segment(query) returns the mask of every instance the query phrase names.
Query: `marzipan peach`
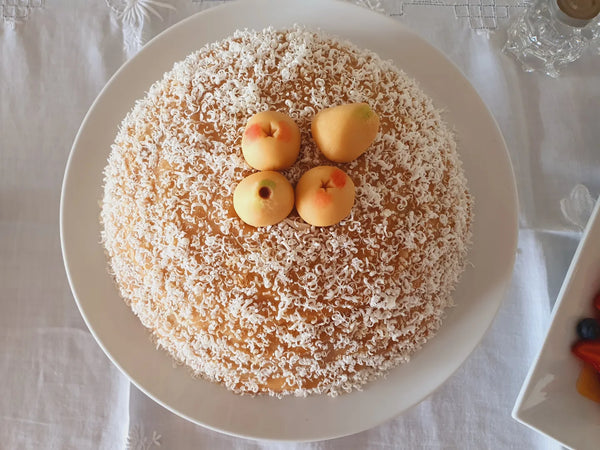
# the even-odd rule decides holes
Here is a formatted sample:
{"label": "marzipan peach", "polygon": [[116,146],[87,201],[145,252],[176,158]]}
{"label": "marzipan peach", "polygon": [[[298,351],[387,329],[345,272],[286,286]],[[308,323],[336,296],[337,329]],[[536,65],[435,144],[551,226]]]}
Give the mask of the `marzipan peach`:
{"label": "marzipan peach", "polygon": [[275,111],[265,111],[256,114],[249,119],[242,137],[242,153],[248,164],[258,170],[283,170],[288,168],[294,163],[298,156],[300,148],[300,132],[296,123],[288,115]]}
{"label": "marzipan peach", "polygon": [[294,203],[294,189],[287,179],[280,173],[273,171],[261,171],[248,176],[242,180],[234,190],[233,202],[235,211],[242,221],[252,226],[257,227],[273,225],[285,219],[293,209]]}
{"label": "marzipan peach", "polygon": [[338,223],[350,214],[355,198],[355,187],[353,182],[347,174],[339,168],[330,166],[319,166],[309,170],[302,175],[295,188],[296,208],[300,216],[311,225],[320,226],[329,226]]}
{"label": "marzipan peach", "polygon": [[312,121],[311,128],[312,136],[318,147],[325,157],[332,161],[343,163],[352,161],[365,152],[375,139],[379,131],[380,123],[379,117],[367,103],[350,103],[328,108],[317,113]]}

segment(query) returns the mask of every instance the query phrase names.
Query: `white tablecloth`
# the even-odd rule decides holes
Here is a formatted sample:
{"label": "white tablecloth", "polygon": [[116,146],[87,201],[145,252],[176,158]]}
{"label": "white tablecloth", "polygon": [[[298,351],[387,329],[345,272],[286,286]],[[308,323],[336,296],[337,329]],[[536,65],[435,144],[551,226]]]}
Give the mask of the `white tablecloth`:
{"label": "white tablecloth", "polygon": [[[377,428],[353,436],[311,444],[254,442],[222,435],[199,427],[165,410],[137,390],[108,360],[87,330],[69,290],[61,258],[58,227],[60,186],[69,150],[83,116],[108,78],[150,38],[188,15],[222,2],[181,0],[113,0],[90,2],[27,0],[0,0],[0,449],[113,449],[190,448],[333,449],[366,448],[381,449],[504,448],[533,449],[559,448],[557,444],[514,421],[509,415],[521,384],[543,340],[551,309],[581,234],[592,198],[600,192],[600,58],[590,52],[565,69],[559,80],[522,72],[512,59],[500,52],[510,20],[524,9],[516,1],[474,0],[388,1],[361,0],[357,2],[393,16],[443,51],[465,73],[496,117],[508,145],[517,179],[520,205],[520,234],[514,279],[498,315],[482,343],[449,381],[422,403]],[[141,16],[125,8],[128,3],[143,8]]]}

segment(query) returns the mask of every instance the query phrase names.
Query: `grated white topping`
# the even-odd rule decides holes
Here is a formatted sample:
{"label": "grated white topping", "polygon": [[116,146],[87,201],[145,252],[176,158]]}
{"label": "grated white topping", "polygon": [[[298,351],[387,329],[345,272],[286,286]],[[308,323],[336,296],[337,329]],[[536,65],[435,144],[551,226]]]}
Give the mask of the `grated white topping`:
{"label": "grated white topping", "polygon": [[[472,203],[452,136],[431,101],[406,74],[373,53],[324,34],[295,27],[286,30],[238,31],[228,39],[206,46],[177,64],[140,99],[122,122],[106,167],[102,209],[103,241],[121,294],[144,325],[150,329],[157,344],[191,369],[195,375],[219,382],[235,392],[306,395],[312,393],[338,394],[356,389],[406,360],[438,330],[445,308],[452,304],[451,293],[464,268],[470,237]],[[233,189],[243,177],[253,172],[241,156],[241,135],[248,117],[262,110],[275,109],[291,115],[302,131],[301,153],[295,165],[284,173],[293,184],[309,168],[327,163],[310,138],[310,122],[317,110],[348,102],[368,102],[381,118],[381,132],[371,148],[356,161],[342,166],[356,184],[356,202],[350,216],[339,224],[328,228],[311,227],[294,213],[278,225],[257,229],[244,225],[232,209]]]}

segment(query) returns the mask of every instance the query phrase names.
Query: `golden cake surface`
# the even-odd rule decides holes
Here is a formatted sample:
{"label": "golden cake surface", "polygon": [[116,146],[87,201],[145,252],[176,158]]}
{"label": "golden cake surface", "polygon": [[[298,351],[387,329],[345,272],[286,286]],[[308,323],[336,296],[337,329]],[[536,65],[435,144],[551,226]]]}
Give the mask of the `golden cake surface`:
{"label": "golden cake surface", "polygon": [[[412,79],[376,54],[324,34],[296,27],[284,30],[238,31],[230,38],[204,47],[173,67],[134,107],[121,124],[106,167],[102,207],[103,241],[120,293],[159,345],[198,376],[215,381],[236,392],[304,395],[314,393],[338,394],[356,389],[404,361],[436,333],[464,265],[470,238],[472,205],[453,137],[438,110]],[[255,228],[244,224],[233,210],[233,192],[238,182],[255,171],[244,161],[241,150],[242,133],[249,116],[264,110],[275,110],[290,115],[301,130],[301,151],[296,163],[283,173],[294,185],[304,172],[319,165],[338,165],[355,182],[356,200],[349,217],[330,227],[312,227],[295,212],[274,226]],[[369,104],[381,119],[380,132],[371,147],[355,161],[343,164],[329,162],[320,153],[310,135],[311,119],[323,108],[352,102]]]}

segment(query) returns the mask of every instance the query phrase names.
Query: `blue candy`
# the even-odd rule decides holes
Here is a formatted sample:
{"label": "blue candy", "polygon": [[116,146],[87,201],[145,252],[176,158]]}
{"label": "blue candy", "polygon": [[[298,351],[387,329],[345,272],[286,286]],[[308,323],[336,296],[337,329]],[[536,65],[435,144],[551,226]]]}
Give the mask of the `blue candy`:
{"label": "blue candy", "polygon": [[577,334],[581,340],[596,340],[600,339],[600,323],[596,319],[592,318],[584,318],[578,322],[577,327]]}

